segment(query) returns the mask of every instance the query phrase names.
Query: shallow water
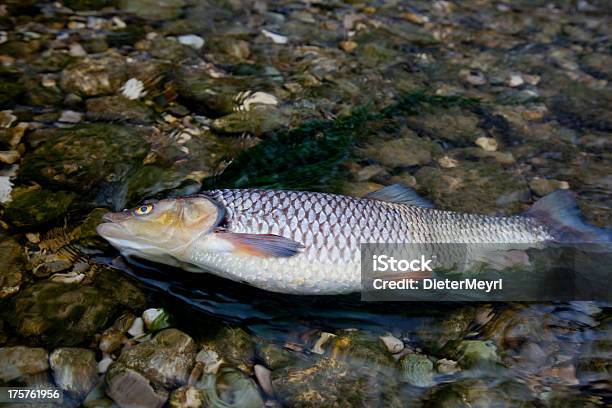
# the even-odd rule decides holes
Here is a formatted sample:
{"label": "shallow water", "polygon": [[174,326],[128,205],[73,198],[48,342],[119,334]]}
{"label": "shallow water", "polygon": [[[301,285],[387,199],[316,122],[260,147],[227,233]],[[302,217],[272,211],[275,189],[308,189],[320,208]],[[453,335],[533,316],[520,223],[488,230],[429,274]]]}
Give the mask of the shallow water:
{"label": "shallow water", "polygon": [[[152,265],[128,266],[94,231],[104,212],[134,206],[143,199],[188,194],[212,188],[262,187],[325,191],[360,196],[394,182],[411,186],[439,208],[486,214],[517,214],[554,189],[571,187],[588,222],[608,226],[612,208],[610,5],[603,1],[558,2],[334,1],[330,2],[211,0],[66,0],[62,2],[8,1],[0,6],[0,355],[0,386],[47,384],[64,388],[64,405],[106,406],[130,403],[129,396],[115,393],[117,373],[132,368],[144,385],[139,394],[173,406],[187,406],[181,393],[189,379],[197,397],[212,392],[194,381],[197,351],[214,350],[245,382],[218,388],[226,402],[247,388],[274,406],[600,406],[611,401],[610,371],[612,331],[609,302],[361,302],[359,295],[312,297],[278,295],[221,279]],[[144,325],[145,336],[128,334],[122,325],[151,308],[163,308],[171,317]],[[271,369],[273,396],[253,373],[254,364]],[[392,356],[379,337],[390,333],[404,350]],[[78,384],[62,381],[62,368],[84,380]],[[159,366],[142,357],[153,350],[162,353]],[[74,360],[53,352],[74,346]],[[96,365],[107,358],[114,362],[99,373]],[[118,348],[106,347],[112,336],[120,339]],[[180,361],[173,369],[162,363]]]}

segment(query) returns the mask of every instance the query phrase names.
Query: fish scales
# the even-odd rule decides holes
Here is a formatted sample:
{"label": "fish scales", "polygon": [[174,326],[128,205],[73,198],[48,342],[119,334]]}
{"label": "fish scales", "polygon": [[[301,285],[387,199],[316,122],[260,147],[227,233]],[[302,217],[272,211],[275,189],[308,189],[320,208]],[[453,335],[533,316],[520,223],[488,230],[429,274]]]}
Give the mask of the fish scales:
{"label": "fish scales", "polygon": [[525,215],[499,217],[430,209],[431,205],[412,190],[400,185],[392,185],[360,198],[313,192],[262,190],[258,189],[214,190],[191,196],[163,199],[145,203],[135,208],[105,215],[96,230],[128,259],[138,258],[182,268],[194,272],[207,272],[276,292],[303,294],[327,294],[355,292],[361,289],[360,243],[410,243],[392,254],[405,259],[431,254],[442,267],[454,265],[471,269],[473,261],[505,265],[526,260],[524,249],[541,248],[550,243],[609,243],[612,239],[612,230],[585,224],[572,193],[566,190],[558,190],[537,201]]}
{"label": "fish scales", "polygon": [[192,262],[196,264],[206,264],[219,275],[270,290],[289,293],[342,293],[359,290],[361,285],[360,264],[360,243],[519,243],[540,242],[552,238],[546,227],[531,219],[521,216],[499,217],[457,213],[365,198],[358,198],[325,193],[246,189],[224,189],[205,192],[224,207],[226,212],[223,227],[232,233],[275,234],[302,243],[305,249],[299,254],[289,258],[241,257],[224,254],[215,254],[208,251],[195,251]]}

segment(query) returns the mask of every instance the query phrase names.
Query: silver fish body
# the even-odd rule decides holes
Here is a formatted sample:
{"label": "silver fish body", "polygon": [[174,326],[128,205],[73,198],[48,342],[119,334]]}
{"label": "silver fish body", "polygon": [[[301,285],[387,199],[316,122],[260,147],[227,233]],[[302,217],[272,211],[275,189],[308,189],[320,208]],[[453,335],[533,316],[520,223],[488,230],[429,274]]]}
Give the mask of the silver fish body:
{"label": "silver fish body", "polygon": [[247,189],[224,189],[205,192],[226,211],[222,227],[231,233],[264,234],[278,235],[303,244],[303,251],[291,257],[268,257],[246,256],[224,252],[211,252],[195,241],[186,255],[188,264],[236,281],[244,282],[263,289],[277,292],[301,294],[334,294],[358,291],[361,287],[360,260],[360,243],[538,243],[554,239],[554,231],[536,218],[523,216],[499,217],[458,213],[368,198],[359,198],[325,193]]}

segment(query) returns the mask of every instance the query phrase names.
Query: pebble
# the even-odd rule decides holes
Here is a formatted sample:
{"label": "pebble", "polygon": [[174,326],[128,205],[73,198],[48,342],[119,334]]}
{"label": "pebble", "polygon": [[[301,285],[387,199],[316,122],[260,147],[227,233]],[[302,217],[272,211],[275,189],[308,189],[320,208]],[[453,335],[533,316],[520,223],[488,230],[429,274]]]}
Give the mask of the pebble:
{"label": "pebble", "polygon": [[55,383],[63,390],[78,399],[84,398],[87,394],[95,385],[98,379],[97,374],[97,364],[95,360],[95,353],[91,350],[80,348],[65,347],[56,349],[50,354],[49,361]]}
{"label": "pebble", "polygon": [[339,43],[339,47],[344,51],[347,52],[351,52],[355,50],[357,48],[358,44],[354,41],[349,40],[347,41],[342,41]]}
{"label": "pebble", "polygon": [[442,158],[438,159],[438,164],[443,168],[453,168],[458,166],[458,160],[455,159],[448,156],[443,156]]}
{"label": "pebble", "polygon": [[254,373],[257,380],[262,389],[268,396],[272,397],[274,394],[271,378],[271,371],[266,367],[257,363],[254,367]]}
{"label": "pebble", "polygon": [[58,120],[59,122],[70,123],[79,123],[82,119],[83,118],[83,114],[82,113],[70,110],[66,110],[64,111],[63,111]]}
{"label": "pebble", "polygon": [[498,147],[498,144],[495,138],[483,137],[479,137],[475,142],[475,144],[479,146],[486,151],[496,151]]}
{"label": "pebble", "polygon": [[524,84],[525,81],[524,81],[523,77],[519,74],[511,74],[509,77],[507,82],[508,86],[513,87],[518,87]]}
{"label": "pebble", "polygon": [[20,159],[21,156],[19,152],[15,150],[10,150],[6,151],[0,151],[0,162],[7,164],[12,164],[16,162]]}
{"label": "pebble", "polygon": [[482,72],[478,70],[474,70],[462,69],[459,73],[460,78],[464,81],[477,86],[483,85],[487,83],[486,76]]}
{"label": "pebble", "polygon": [[14,347],[0,347],[0,381],[5,382],[12,381],[30,375],[45,371],[49,368],[48,359],[48,354],[46,350],[41,348],[32,348],[20,346]]}
{"label": "pebble", "polygon": [[445,359],[441,359],[436,362],[436,369],[439,373],[444,374],[453,374],[459,371],[461,371],[460,370],[456,361],[447,359],[443,358]]}
{"label": "pebble", "polygon": [[107,372],[107,371],[109,367],[113,362],[114,360],[109,356],[107,356],[98,362],[97,367],[98,373],[102,374]]}
{"label": "pebble", "polygon": [[142,315],[142,319],[143,319],[145,325],[148,327],[161,315],[164,313],[164,310],[160,308],[151,308],[146,310],[145,310]]}
{"label": "pebble", "polygon": [[122,95],[131,100],[135,100],[146,95],[147,91],[144,91],[144,86],[143,82],[136,78],[131,78],[126,81],[122,87],[121,86]]}
{"label": "pebble", "polygon": [[551,193],[559,189],[569,189],[570,187],[568,181],[560,181],[541,178],[535,177],[530,181],[529,186],[530,188],[536,195],[541,197]]}
{"label": "pebble", "polygon": [[142,318],[138,317],[133,322],[131,326],[127,331],[127,333],[131,335],[132,337],[136,337],[140,336],[144,334],[144,322]]}
{"label": "pebble", "polygon": [[82,57],[87,55],[87,53],[80,43],[74,43],[70,45],[69,50],[69,54],[74,57]]}
{"label": "pebble", "polygon": [[250,111],[255,105],[261,105],[278,106],[278,99],[273,95],[268,93],[262,92],[253,92],[247,91],[245,92],[241,92],[235,96],[235,100],[239,102],[238,110],[245,111]]}
{"label": "pebble", "polygon": [[203,47],[203,46],[205,42],[203,38],[197,35],[191,34],[187,35],[183,35],[178,37],[179,44],[180,43],[184,45],[187,45],[197,50]]}
{"label": "pebble", "polygon": [[331,333],[325,332],[321,332],[320,336],[313,346],[311,350],[313,353],[318,354],[324,354],[325,352],[324,348],[323,347],[331,338],[336,337],[336,335]]}
{"label": "pebble", "polygon": [[403,341],[390,334],[387,334],[387,335],[379,337],[380,339],[384,344],[390,353],[395,354],[400,352],[404,349],[405,345],[404,345]]}
{"label": "pebble", "polygon": [[0,128],[9,128],[17,119],[17,117],[13,114],[11,110],[2,110],[4,111],[0,111]]}
{"label": "pebble", "polygon": [[272,32],[265,29],[260,30],[264,36],[272,40],[274,43],[279,44],[286,44],[288,41],[288,37],[275,33]]}

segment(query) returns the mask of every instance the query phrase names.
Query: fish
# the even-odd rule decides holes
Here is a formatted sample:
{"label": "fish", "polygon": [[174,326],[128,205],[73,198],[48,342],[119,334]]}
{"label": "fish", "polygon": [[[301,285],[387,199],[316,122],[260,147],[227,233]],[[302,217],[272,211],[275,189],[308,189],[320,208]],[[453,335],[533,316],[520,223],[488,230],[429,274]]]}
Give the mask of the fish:
{"label": "fish", "polygon": [[548,242],[591,241],[610,242],[610,230],[589,225],[583,220],[573,195],[569,190],[558,190],[540,199],[526,213],[509,216],[494,216],[456,212],[438,209],[412,189],[395,183],[362,197],[356,197],[317,192],[259,189],[221,189],[205,191],[194,195],[149,201],[135,208],[106,214],[97,229],[98,234],[112,244],[128,261],[141,259],[180,268],[192,272],[206,272],[273,292],[308,295],[352,293],[361,290],[361,272],[360,243],[513,243],[535,245]]}

